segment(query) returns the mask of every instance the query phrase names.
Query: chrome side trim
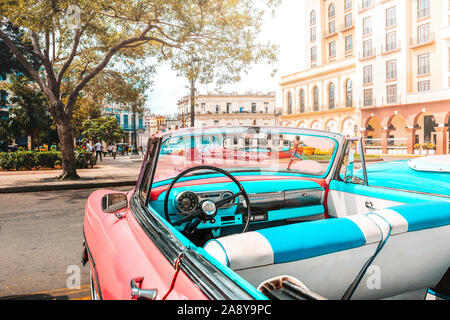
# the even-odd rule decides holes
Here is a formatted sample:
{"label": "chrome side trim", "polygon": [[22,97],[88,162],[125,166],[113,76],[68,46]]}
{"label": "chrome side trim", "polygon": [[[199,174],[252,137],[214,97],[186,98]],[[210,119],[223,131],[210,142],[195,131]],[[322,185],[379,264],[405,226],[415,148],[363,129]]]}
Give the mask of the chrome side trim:
{"label": "chrome side trim", "polygon": [[93,258],[87,242],[85,236],[84,229],[83,231],[83,240],[88,256],[88,260],[91,261],[92,266],[94,270],[94,274],[96,285],[97,283],[97,292],[100,298],[100,300],[103,300],[103,297],[99,282],[98,274],[95,262]]}

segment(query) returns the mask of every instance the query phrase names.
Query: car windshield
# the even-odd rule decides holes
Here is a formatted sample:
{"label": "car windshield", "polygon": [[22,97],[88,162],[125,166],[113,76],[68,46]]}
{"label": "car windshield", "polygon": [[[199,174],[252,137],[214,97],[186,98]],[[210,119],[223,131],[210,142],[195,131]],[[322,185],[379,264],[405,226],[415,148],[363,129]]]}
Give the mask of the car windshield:
{"label": "car windshield", "polygon": [[[163,140],[159,153],[157,166],[155,171],[154,182],[162,181],[173,178],[183,171],[189,168],[202,165],[215,166],[233,173],[271,174],[284,173],[302,175],[325,176],[328,171],[336,149],[336,140],[314,131],[309,132],[304,130],[284,132],[277,129],[264,129],[251,127],[231,130],[206,131],[196,130],[184,135],[173,136]],[[191,175],[202,175],[211,172],[207,171],[193,171]]]}

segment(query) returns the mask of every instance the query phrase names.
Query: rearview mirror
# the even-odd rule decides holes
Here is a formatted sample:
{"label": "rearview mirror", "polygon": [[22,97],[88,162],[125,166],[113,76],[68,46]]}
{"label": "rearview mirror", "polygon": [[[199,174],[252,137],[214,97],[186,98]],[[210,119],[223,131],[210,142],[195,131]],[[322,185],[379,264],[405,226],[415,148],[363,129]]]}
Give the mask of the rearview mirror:
{"label": "rearview mirror", "polygon": [[105,213],[116,213],[119,211],[126,209],[128,206],[128,202],[126,194],[122,193],[110,193],[112,194],[107,194],[103,196],[102,201],[102,208]]}

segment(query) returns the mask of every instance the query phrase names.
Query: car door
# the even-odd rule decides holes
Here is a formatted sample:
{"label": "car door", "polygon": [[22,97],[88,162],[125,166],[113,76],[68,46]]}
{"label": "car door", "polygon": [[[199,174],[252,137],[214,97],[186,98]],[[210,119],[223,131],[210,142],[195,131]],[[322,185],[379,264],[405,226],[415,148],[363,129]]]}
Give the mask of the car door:
{"label": "car door", "polygon": [[341,157],[337,159],[338,163],[337,168],[329,185],[329,190],[327,198],[327,204],[328,212],[331,217],[340,217],[358,214],[364,214],[371,211],[388,207],[404,203],[405,200],[397,200],[404,198],[394,196],[398,191],[388,190],[370,185],[370,182],[367,177],[366,168],[366,162],[364,156],[362,139],[352,138],[347,138],[344,147],[344,151]]}
{"label": "car door", "polygon": [[385,187],[377,185],[371,184],[371,177],[378,172],[374,172],[368,175],[366,168],[367,163],[364,157],[364,152],[360,155],[356,152],[363,149],[362,139],[352,138],[348,138],[345,142],[344,150],[341,156],[337,161],[339,161],[329,185],[329,191],[327,197],[327,202],[328,212],[331,217],[340,217],[358,214],[365,214],[371,211],[402,204],[409,204],[430,201],[443,200],[437,195],[414,192],[406,190]]}

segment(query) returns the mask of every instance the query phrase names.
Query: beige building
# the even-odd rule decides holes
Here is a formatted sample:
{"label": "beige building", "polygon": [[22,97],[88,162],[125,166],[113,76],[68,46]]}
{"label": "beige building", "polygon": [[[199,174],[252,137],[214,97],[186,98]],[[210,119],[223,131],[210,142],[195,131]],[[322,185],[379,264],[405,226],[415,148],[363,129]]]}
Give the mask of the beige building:
{"label": "beige building", "polygon": [[449,153],[450,75],[450,0],[369,0],[319,1],[311,0],[306,2],[307,55],[310,67],[306,70],[282,77],[281,85],[283,93],[283,119],[286,124],[365,136],[367,152],[382,154]]}
{"label": "beige building", "polygon": [[144,128],[145,126],[147,132],[151,135],[155,134],[166,128],[166,118],[165,116],[150,114],[152,115],[145,115],[144,118]]}
{"label": "beige building", "polygon": [[358,131],[359,117],[356,101],[354,97],[354,87],[356,62],[354,44],[355,22],[355,13],[353,1],[305,1],[305,30],[307,30],[306,51],[309,67],[308,69],[281,77],[281,83],[283,98],[283,124],[292,126],[340,132],[353,136]]}
{"label": "beige building", "polygon": [[[267,125],[271,126],[279,124],[281,111],[276,108],[276,97],[275,92],[261,93],[263,92],[248,92],[241,94],[236,92],[228,93],[219,92],[217,93],[197,94],[195,98],[195,127],[214,126],[256,125]],[[190,112],[191,104],[190,97],[187,96],[178,101],[178,107],[180,123],[181,127],[186,126],[190,126]]]}

